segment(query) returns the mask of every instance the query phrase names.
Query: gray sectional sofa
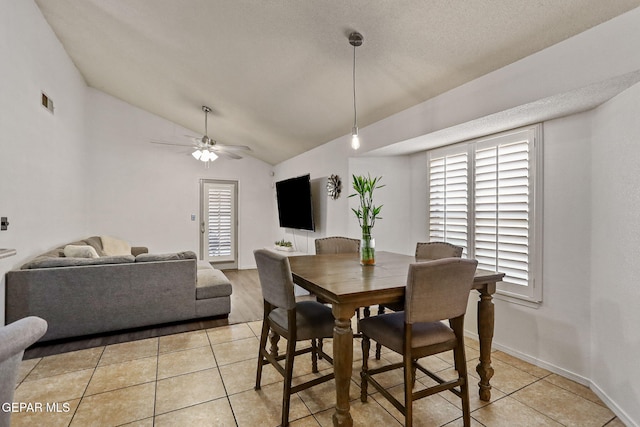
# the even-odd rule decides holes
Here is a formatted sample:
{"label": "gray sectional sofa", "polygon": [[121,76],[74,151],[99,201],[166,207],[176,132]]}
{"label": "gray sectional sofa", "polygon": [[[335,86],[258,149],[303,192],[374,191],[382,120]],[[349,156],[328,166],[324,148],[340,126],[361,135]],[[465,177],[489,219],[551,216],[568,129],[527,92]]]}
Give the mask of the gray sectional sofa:
{"label": "gray sectional sofa", "polygon": [[6,272],[6,324],[27,316],[37,316],[46,320],[49,326],[47,332],[39,341],[45,341],[114,331],[198,318],[227,315],[230,311],[231,284],[222,272],[215,269],[207,262],[197,261],[196,254],[190,251],[156,255],[149,254],[145,247],[131,247],[131,254],[110,256],[103,253],[100,237],[95,236],[69,245],[93,246],[99,258],[71,258],[63,256],[65,245],[29,261],[19,269]]}

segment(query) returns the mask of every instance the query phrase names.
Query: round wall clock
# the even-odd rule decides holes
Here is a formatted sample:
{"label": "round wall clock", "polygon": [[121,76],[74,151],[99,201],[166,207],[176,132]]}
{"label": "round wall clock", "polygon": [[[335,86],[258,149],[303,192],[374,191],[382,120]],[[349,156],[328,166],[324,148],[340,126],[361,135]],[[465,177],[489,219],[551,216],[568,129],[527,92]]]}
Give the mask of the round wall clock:
{"label": "round wall clock", "polygon": [[329,197],[334,200],[340,197],[341,189],[341,181],[338,175],[332,175],[328,178],[327,187],[327,192]]}

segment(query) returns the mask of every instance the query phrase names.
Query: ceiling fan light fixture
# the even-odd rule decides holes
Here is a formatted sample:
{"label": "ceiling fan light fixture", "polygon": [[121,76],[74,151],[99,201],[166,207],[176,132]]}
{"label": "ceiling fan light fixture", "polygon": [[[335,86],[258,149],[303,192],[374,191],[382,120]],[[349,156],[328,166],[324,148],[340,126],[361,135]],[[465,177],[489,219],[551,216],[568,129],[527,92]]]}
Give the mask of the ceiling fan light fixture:
{"label": "ceiling fan light fixture", "polygon": [[212,151],[209,151],[209,161],[213,162],[214,161],[218,158],[218,155]]}
{"label": "ceiling fan light fixture", "polygon": [[192,155],[196,160],[200,160],[200,159],[202,156],[202,151],[198,149],[192,153]]}

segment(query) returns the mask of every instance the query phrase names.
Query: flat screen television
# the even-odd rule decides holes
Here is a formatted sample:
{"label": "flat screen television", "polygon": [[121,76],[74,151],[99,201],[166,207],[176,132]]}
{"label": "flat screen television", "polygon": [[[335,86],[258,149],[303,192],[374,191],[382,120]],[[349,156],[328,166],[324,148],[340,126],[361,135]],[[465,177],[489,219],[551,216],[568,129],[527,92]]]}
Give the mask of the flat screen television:
{"label": "flat screen television", "polygon": [[311,193],[310,174],[305,175],[276,182],[276,192],[280,227],[315,231],[313,216],[312,197]]}

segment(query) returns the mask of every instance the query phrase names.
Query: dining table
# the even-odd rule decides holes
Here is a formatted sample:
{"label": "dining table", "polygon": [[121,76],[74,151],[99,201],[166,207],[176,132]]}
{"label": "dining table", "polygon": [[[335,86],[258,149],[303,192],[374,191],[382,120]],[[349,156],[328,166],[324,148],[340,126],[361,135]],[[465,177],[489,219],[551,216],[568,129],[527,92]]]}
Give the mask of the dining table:
{"label": "dining table", "polygon": [[[336,391],[336,403],[333,418],[333,426],[353,426],[353,421],[350,411],[349,389],[351,380],[353,359],[353,334],[351,320],[358,308],[403,301],[409,265],[413,263],[429,261],[422,259],[417,260],[415,256],[383,251],[375,251],[375,265],[361,265],[359,253],[290,256],[289,260],[294,283],[308,291],[324,302],[331,304],[335,323],[333,334],[334,368]],[[491,363],[491,349],[494,327],[494,307],[492,297],[496,290],[496,284],[503,279],[504,273],[477,269],[475,274],[473,288],[479,292],[477,315],[477,330],[479,339],[480,355],[476,370],[480,378],[479,385],[479,398],[484,401],[489,401],[491,396],[490,380],[494,372]]]}

